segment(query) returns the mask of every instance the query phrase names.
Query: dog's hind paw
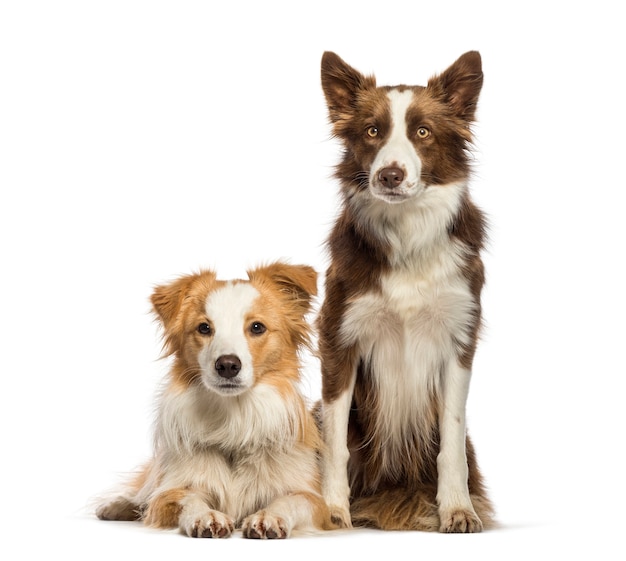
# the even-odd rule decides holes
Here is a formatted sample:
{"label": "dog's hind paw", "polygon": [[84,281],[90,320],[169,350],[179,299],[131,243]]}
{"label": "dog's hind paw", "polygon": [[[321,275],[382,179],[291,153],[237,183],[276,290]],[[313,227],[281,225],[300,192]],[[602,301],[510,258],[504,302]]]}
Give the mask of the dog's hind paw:
{"label": "dog's hind paw", "polygon": [[139,505],[122,496],[119,496],[103,502],[98,505],[95,512],[97,517],[102,520],[129,521],[139,520],[141,517]]}
{"label": "dog's hind paw", "polygon": [[440,513],[440,532],[445,533],[477,533],[483,531],[483,524],[479,517],[472,510],[458,509],[445,512],[446,513]]}
{"label": "dog's hind paw", "polygon": [[264,510],[261,510],[245,519],[242,524],[242,533],[245,538],[256,539],[284,539],[288,537],[290,532],[289,526],[285,520]]}

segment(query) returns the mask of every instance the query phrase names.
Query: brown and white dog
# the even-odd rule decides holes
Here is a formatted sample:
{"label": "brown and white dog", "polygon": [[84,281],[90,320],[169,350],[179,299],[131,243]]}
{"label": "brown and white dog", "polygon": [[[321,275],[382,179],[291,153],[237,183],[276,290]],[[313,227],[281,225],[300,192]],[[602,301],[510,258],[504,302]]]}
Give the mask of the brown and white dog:
{"label": "brown and white dog", "polygon": [[447,532],[478,532],[492,523],[492,507],[486,495],[470,441],[466,437],[465,407],[481,317],[480,293],[485,278],[480,253],[484,237],[484,217],[468,196],[470,129],[483,79],[479,52],[467,52],[441,74],[430,79],[427,86],[377,87],[374,77],[362,74],[328,51],[322,57],[321,78],[334,134],[345,148],[335,173],[341,184],[342,208],[328,241],[331,260],[326,279],[326,294],[318,320],[322,374],[323,430],[328,452],[323,465],[323,494],[335,519],[348,528],[351,523],[389,529],[417,529]]}
{"label": "brown and white dog", "polygon": [[247,272],[250,280],[220,281],[211,270],[190,275],[156,288],[152,297],[153,307],[164,328],[165,350],[174,357],[167,384],[160,398],[152,459],[120,493],[102,502],[96,509],[97,517],[108,520],[143,520],[147,525],[161,528],[178,527],[189,536],[225,538],[240,526],[245,538],[287,538],[293,529],[330,529],[333,525],[321,494],[319,462],[321,439],[316,424],[298,388],[300,377],[299,351],[309,342],[309,327],[305,319],[316,291],[317,274],[311,267],[276,263]]}

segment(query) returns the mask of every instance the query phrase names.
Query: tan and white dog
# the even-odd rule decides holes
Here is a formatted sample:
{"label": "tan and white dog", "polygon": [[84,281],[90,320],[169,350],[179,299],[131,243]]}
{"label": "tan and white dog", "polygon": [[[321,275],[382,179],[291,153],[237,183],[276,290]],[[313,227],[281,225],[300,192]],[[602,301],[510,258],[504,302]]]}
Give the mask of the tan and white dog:
{"label": "tan and white dog", "polygon": [[329,529],[334,527],[321,495],[319,465],[320,437],[314,420],[298,387],[300,377],[299,350],[309,342],[309,327],[305,319],[316,291],[317,274],[311,267],[276,263],[247,272],[250,280],[219,281],[211,270],[185,276],[165,286],[158,286],[152,296],[153,307],[164,328],[165,349],[174,362],[159,401],[152,459],[119,493],[101,502],[95,512],[104,520],[143,520],[147,525],[162,528],[178,527],[190,537],[226,538],[239,526],[245,538],[287,538],[294,529]]}
{"label": "tan and white dog", "polygon": [[470,129],[483,79],[480,54],[469,51],[425,86],[377,87],[375,79],[358,72],[332,52],[323,55],[321,79],[334,134],[345,147],[335,173],[341,185],[342,208],[328,241],[331,260],[326,277],[326,293],[318,321],[322,369],[323,431],[328,450],[323,469],[323,494],[334,518],[344,526],[355,524],[390,529],[417,529],[450,532],[477,532],[492,523],[492,505],[487,497],[471,443],[466,437],[465,408],[481,317],[480,293],[485,279],[480,255],[485,231],[483,215],[471,200],[468,190]]}

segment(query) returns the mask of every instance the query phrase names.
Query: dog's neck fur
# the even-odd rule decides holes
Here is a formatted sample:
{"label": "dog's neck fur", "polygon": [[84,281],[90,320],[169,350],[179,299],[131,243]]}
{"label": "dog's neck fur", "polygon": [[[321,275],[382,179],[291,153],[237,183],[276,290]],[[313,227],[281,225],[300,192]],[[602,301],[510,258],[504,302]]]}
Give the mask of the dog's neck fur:
{"label": "dog's neck fur", "polygon": [[302,431],[302,408],[294,391],[291,399],[287,399],[275,388],[266,384],[261,384],[243,395],[227,398],[216,395],[199,385],[189,387],[182,391],[164,393],[157,421],[156,447],[191,453],[208,448],[220,449],[229,454],[249,454],[251,450],[268,449],[280,449],[292,445]]}
{"label": "dog's neck fur", "polygon": [[391,205],[372,198],[364,204],[354,205],[353,214],[355,219],[385,246],[385,252],[389,265],[394,268],[407,267],[418,271],[426,267],[441,253],[442,247],[449,245],[450,228],[458,214],[462,199],[468,194],[465,181],[443,186],[430,187],[417,199],[407,201],[399,205]]}

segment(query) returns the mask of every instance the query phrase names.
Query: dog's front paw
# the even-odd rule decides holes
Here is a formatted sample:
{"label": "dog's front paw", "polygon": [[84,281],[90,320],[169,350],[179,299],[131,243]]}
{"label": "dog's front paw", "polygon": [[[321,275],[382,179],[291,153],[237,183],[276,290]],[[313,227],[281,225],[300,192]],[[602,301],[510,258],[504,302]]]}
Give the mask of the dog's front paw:
{"label": "dog's front paw", "polygon": [[183,532],[190,537],[199,538],[228,538],[232,533],[234,529],[234,520],[225,514],[215,510],[211,510],[206,514],[200,517],[194,518],[191,517],[186,520],[181,519],[180,525]]}
{"label": "dog's front paw", "polygon": [[290,532],[290,527],[286,520],[280,517],[274,515],[265,510],[261,510],[254,514],[247,517],[242,524],[242,533],[245,538],[258,539],[284,539],[288,537]]}
{"label": "dog's front paw", "polygon": [[440,513],[440,532],[447,533],[477,533],[483,530],[483,523],[473,510],[458,509]]}

